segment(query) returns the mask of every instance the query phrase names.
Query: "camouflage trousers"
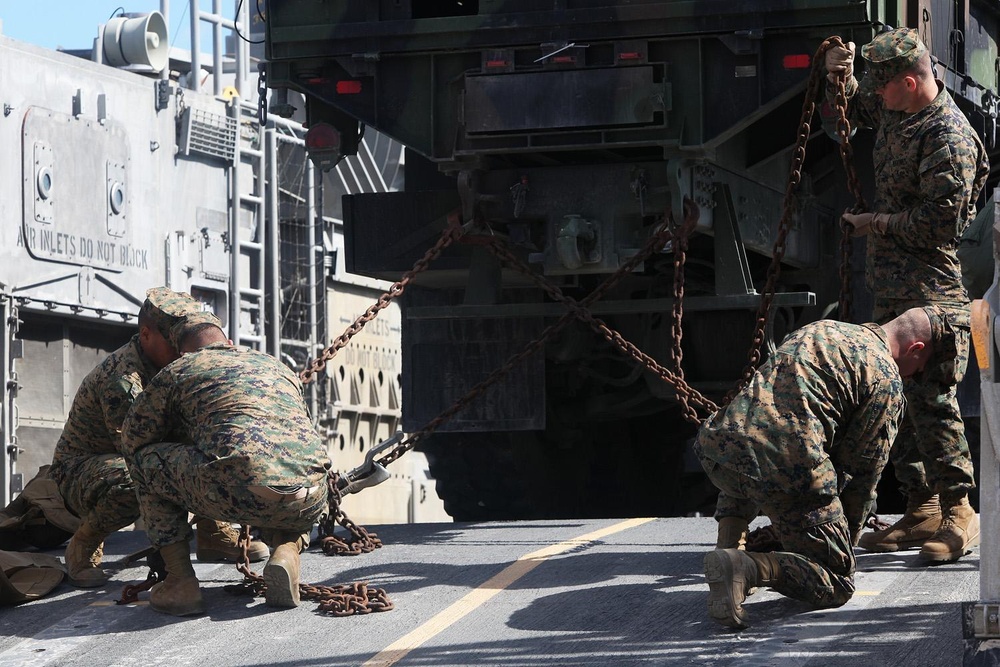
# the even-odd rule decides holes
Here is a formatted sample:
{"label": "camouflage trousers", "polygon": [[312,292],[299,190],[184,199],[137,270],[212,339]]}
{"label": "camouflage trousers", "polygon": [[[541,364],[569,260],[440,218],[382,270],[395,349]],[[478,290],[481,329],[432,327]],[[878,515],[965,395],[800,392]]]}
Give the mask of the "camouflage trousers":
{"label": "camouflage trousers", "polygon": [[260,529],[262,539],[271,546],[299,538],[308,546],[310,533],[314,524],[327,509],[327,490],[325,477],[314,483],[305,497],[291,500],[259,495],[268,489],[232,479],[220,479],[213,460],[195,446],[182,443],[158,443],[147,446],[135,453],[130,470],[137,486],[139,503],[150,541],[156,547],[191,539],[192,531],[188,521],[188,512],[235,523],[248,524]]}
{"label": "camouflage trousers", "polygon": [[110,534],[135,522],[141,516],[135,486],[123,457],[116,454],[99,454],[81,461],[69,471],[60,470],[53,474],[66,507],[82,520],[86,520],[95,531],[104,534]]}
{"label": "camouflage trousers", "polygon": [[[889,455],[904,496],[911,497],[939,493],[945,499],[964,495],[975,487],[974,468],[957,399],[957,387],[967,368],[970,351],[970,313],[967,305],[934,304],[947,312],[955,330],[958,355],[954,360],[925,370],[918,380],[912,378],[904,383],[904,395],[907,401],[906,417],[901,424]],[[906,310],[926,303],[876,300],[873,316],[878,323],[888,322]]]}
{"label": "camouflage trousers", "polygon": [[741,517],[751,522],[761,511],[770,519],[779,536],[784,551],[772,552],[780,566],[777,582],[768,585],[785,596],[806,602],[818,608],[838,607],[849,601],[855,592],[854,575],[856,564],[851,541],[850,529],[839,497],[821,496],[793,496],[783,493],[780,486],[759,481],[723,467],[708,459],[703,459],[702,463],[710,479],[720,490],[715,519],[728,516]]}

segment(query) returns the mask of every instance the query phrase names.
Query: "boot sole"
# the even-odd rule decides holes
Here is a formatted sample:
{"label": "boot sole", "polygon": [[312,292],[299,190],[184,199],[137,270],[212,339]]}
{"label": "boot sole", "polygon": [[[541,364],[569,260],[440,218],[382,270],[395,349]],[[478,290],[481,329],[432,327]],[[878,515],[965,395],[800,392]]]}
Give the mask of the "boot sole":
{"label": "boot sole", "polygon": [[297,582],[295,582],[287,564],[270,562],[263,570],[263,576],[266,585],[265,602],[268,606],[283,608],[292,608],[297,607],[300,601],[300,596]]}
{"label": "boot sole", "polygon": [[890,544],[878,544],[867,546],[860,543],[857,545],[866,551],[876,553],[887,553],[918,548],[922,547],[924,543],[928,541],[931,535],[924,539],[901,542]]}
{"label": "boot sole", "polygon": [[151,602],[150,607],[157,612],[179,617],[191,616],[204,614],[205,610],[203,602],[193,607],[187,608],[173,609],[165,607],[161,607],[156,605]]}
{"label": "boot sole", "polygon": [[78,579],[71,576],[67,575],[68,582],[75,587],[86,588],[94,588],[104,586],[110,579],[110,575],[99,580],[87,579]]}
{"label": "boot sole", "polygon": [[[232,563],[239,562],[240,558],[240,554],[226,551],[211,549],[201,549],[196,551],[196,557],[199,562],[225,562]],[[270,556],[270,552],[265,550],[259,550],[255,553],[252,549],[248,554],[249,560],[252,563],[264,561]]]}
{"label": "boot sole", "polygon": [[735,573],[732,563],[726,555],[721,555],[715,552],[709,552],[704,559],[704,573],[710,589],[707,605],[709,616],[715,621],[727,627],[742,629],[749,627],[745,611],[736,609],[730,596],[731,588]]}

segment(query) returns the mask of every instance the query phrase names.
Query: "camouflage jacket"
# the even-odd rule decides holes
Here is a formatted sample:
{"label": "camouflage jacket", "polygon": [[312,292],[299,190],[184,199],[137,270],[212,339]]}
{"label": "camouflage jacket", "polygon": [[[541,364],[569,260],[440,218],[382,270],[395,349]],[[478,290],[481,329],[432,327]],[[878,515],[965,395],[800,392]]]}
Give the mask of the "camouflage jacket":
{"label": "camouflage jacket", "polygon": [[[913,114],[885,109],[877,94],[863,91],[853,76],[847,86],[849,98],[848,115],[852,127],[875,128],[874,156],[876,196],[871,212],[905,215],[891,217],[886,235],[868,234],[866,279],[876,298],[965,304],[969,299],[961,279],[961,269],[957,254],[958,240],[976,215],[975,205],[989,173],[988,157],[981,141],[942,83],[938,81],[939,93],[929,106]],[[828,90],[828,102],[823,111],[824,124],[829,133],[837,120],[831,112],[832,93]]]}
{"label": "camouflage jacket", "polygon": [[326,475],[329,459],[319,435],[313,426],[303,399],[301,383],[295,374],[271,355],[219,342],[183,356],[163,369],[136,400],[123,427],[123,445],[127,456],[152,443],[179,441],[193,444],[205,455],[207,467],[221,479],[231,481],[234,485],[313,486]]}
{"label": "camouflage jacket", "polygon": [[63,430],[55,449],[50,475],[59,482],[72,473],[78,463],[95,455],[120,452],[120,430],[135,397],[140,394],[144,386],[157,372],[156,366],[143,354],[137,333],[128,343],[112,353],[85,377],[76,394]]}
{"label": "camouflage jacket", "polygon": [[773,355],[758,369],[751,381],[728,406],[712,415],[701,427],[695,445],[700,456],[751,478],[765,491],[801,499],[840,495],[848,521],[856,531],[867,517],[875,496],[875,489],[904,412],[902,380],[881,327],[873,324],[857,325],[821,319],[792,332]]}

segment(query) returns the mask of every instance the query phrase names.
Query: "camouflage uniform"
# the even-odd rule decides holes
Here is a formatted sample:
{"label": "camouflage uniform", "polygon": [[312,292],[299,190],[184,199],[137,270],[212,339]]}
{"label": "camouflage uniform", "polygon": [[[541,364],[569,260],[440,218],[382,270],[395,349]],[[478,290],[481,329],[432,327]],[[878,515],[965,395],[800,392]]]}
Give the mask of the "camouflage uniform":
{"label": "camouflage uniform", "polygon": [[[947,312],[958,336],[958,358],[928,371],[918,381],[905,383],[909,419],[902,425],[892,456],[896,476],[908,498],[940,493],[943,503],[974,488],[973,468],[955,389],[968,364],[970,325],[969,298],[963,284],[957,252],[958,240],[976,214],[975,205],[989,172],[988,157],[978,136],[939,80],[937,97],[926,107],[915,113],[887,110],[874,90],[913,66],[927,49],[912,30],[900,29],[862,48],[870,70],[860,85],[852,75],[847,82],[851,126],[875,128],[874,149],[876,196],[872,212],[889,214],[885,233],[869,232],[867,244],[866,281],[875,298],[873,319],[883,324],[913,306],[935,305]],[[832,117],[828,108],[823,117],[830,132]],[[828,89],[828,100],[833,101],[833,92]]]}
{"label": "camouflage uniform", "polygon": [[[112,353],[84,378],[76,394],[64,428],[56,446],[50,471],[68,508],[81,518],[89,518],[92,529],[109,534],[139,519],[139,508],[134,486],[125,461],[120,452],[120,429],[133,402],[158,369],[144,353],[137,333],[128,343]],[[188,295],[163,288],[155,288],[148,291],[140,316],[151,321],[166,339],[169,335],[170,328],[186,315],[202,308],[201,304]]]}
{"label": "camouflage uniform", "polygon": [[270,355],[218,342],[186,354],[160,372],[137,399],[123,427],[123,442],[138,489],[139,502],[152,545],[159,547],[191,539],[188,511],[260,527],[266,542],[274,532],[297,532],[307,535],[327,506],[326,475],[331,466],[322,442],[307,413],[298,377]]}
{"label": "camouflage uniform", "polygon": [[760,510],[769,517],[779,533],[784,551],[774,553],[783,575],[773,588],[786,595],[822,607],[841,606],[853,596],[855,561],[852,548],[874,501],[875,489],[904,410],[901,378],[883,330],[875,324],[858,325],[822,320],[797,329],[757,371],[752,380],[726,408],[715,413],[701,426],[694,448],[712,482],[721,490],[715,518],[732,516],[752,520]]}

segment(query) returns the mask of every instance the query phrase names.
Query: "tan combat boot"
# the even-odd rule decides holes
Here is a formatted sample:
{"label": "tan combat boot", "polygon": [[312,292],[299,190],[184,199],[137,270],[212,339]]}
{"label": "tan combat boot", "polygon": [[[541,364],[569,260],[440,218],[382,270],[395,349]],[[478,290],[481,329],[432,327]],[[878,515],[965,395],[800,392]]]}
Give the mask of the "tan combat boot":
{"label": "tan combat boot", "polygon": [[922,559],[934,562],[945,562],[959,559],[980,542],[980,527],[978,515],[969,503],[967,495],[962,498],[943,506],[943,520],[940,528],[921,548],[920,555]]}
{"label": "tan combat boot", "polygon": [[[204,562],[241,562],[242,554],[238,541],[240,532],[227,522],[199,518],[196,522],[196,555],[198,560]],[[248,548],[248,557],[250,562],[259,562],[267,559],[270,554],[268,547],[260,541],[251,541]]]}
{"label": "tan combat boot", "polygon": [[745,550],[748,533],[748,522],[741,517],[725,516],[718,519],[718,533],[716,549],[732,549]]}
{"label": "tan combat boot", "polygon": [[921,546],[941,528],[942,517],[938,494],[910,497],[906,511],[900,519],[886,529],[862,534],[857,545],[867,551],[878,552],[892,552]]}
{"label": "tan combat boot", "polygon": [[163,581],[156,584],[150,589],[150,606],[156,611],[176,616],[186,616],[205,613],[201,591],[191,563],[189,543],[185,540],[162,546],[160,552],[166,566],[167,576]]}
{"label": "tan combat boot", "polygon": [[265,601],[268,606],[286,608],[292,608],[298,606],[300,599],[299,583],[300,567],[300,552],[305,545],[300,534],[289,533],[279,533],[274,541],[275,547],[272,555],[263,569],[263,576],[266,584]]}
{"label": "tan combat boot", "polygon": [[69,541],[65,554],[65,559],[69,581],[72,585],[80,587],[96,587],[105,584],[110,577],[100,566],[103,556],[103,541],[107,536],[100,532],[95,531],[88,520],[85,519]]}
{"label": "tan combat boot", "polygon": [[776,583],[781,568],[772,553],[750,553],[736,549],[728,549],[717,549],[707,554],[704,560],[704,571],[709,588],[708,607],[709,616],[716,622],[729,627],[740,629],[748,627],[748,615],[742,605],[752,588]]}

